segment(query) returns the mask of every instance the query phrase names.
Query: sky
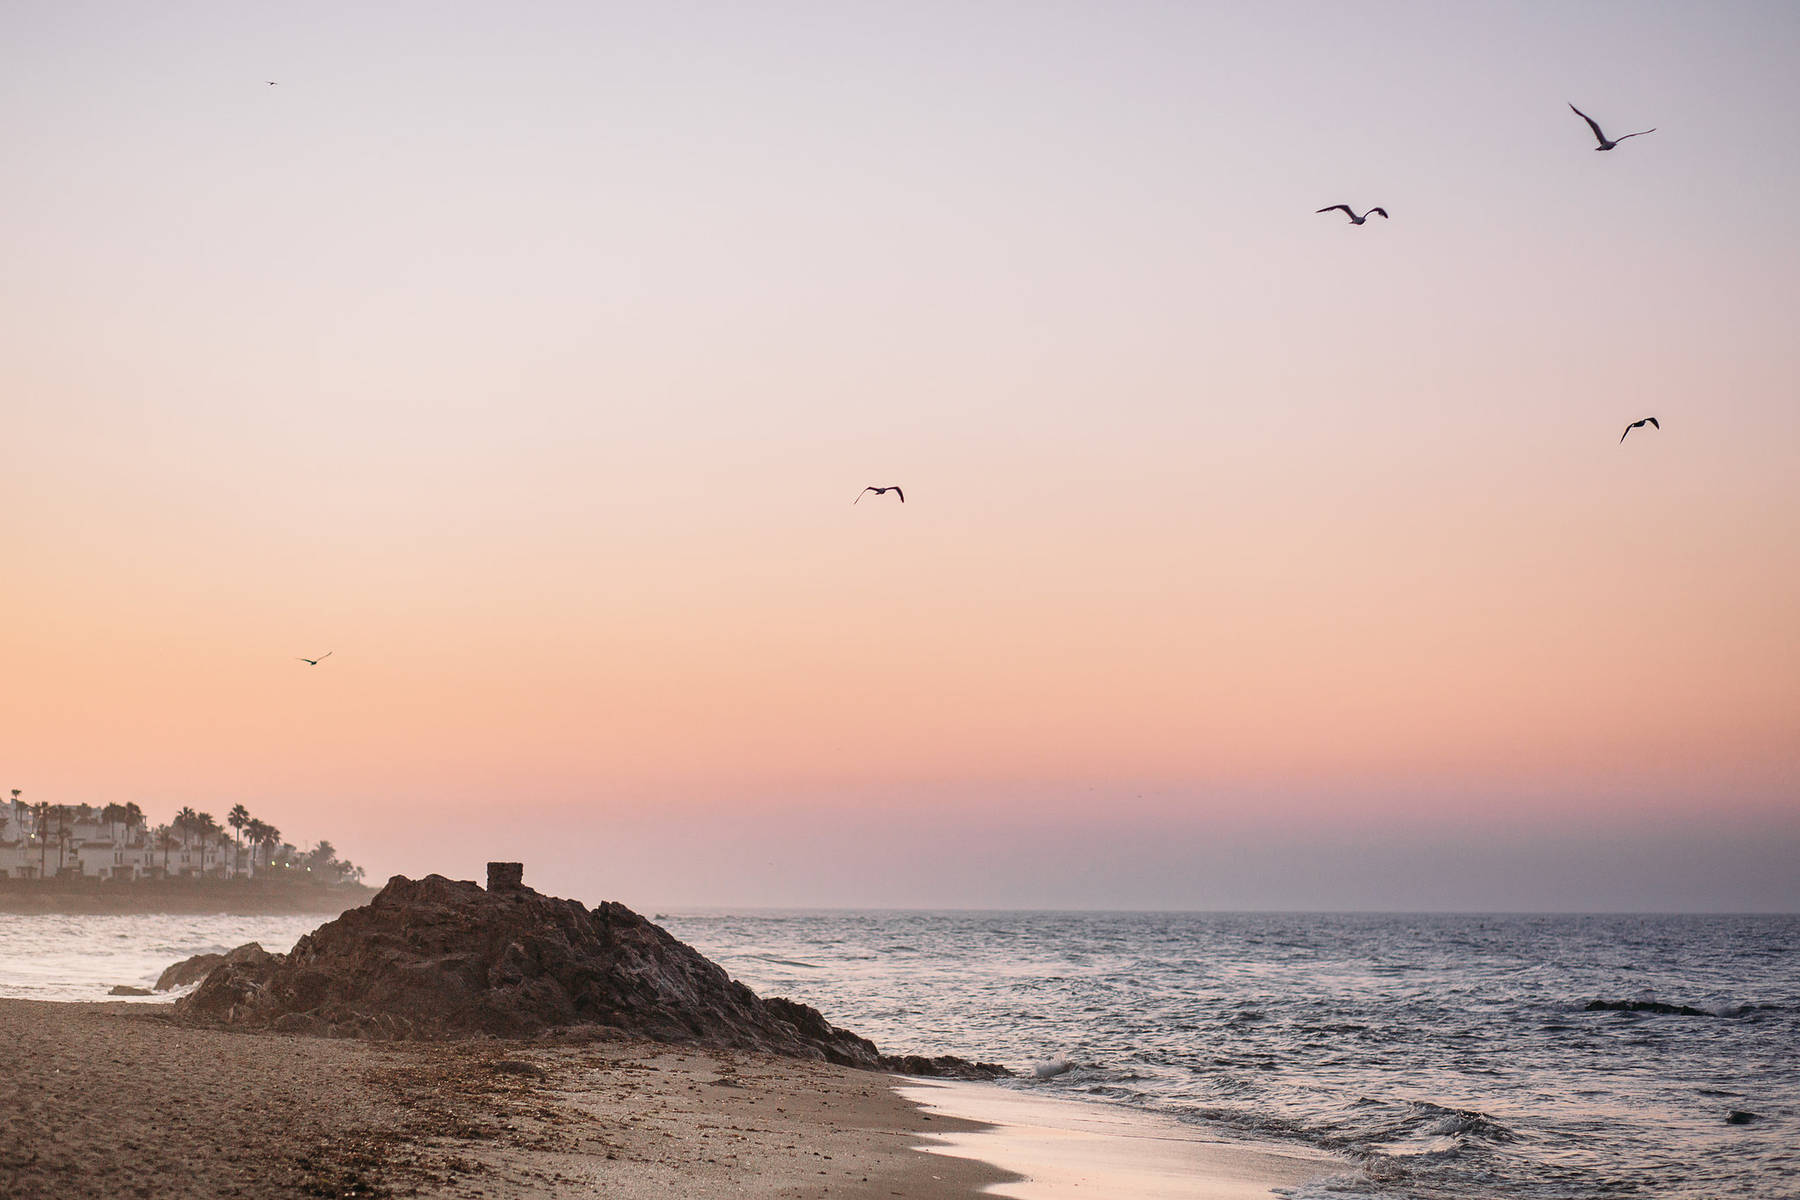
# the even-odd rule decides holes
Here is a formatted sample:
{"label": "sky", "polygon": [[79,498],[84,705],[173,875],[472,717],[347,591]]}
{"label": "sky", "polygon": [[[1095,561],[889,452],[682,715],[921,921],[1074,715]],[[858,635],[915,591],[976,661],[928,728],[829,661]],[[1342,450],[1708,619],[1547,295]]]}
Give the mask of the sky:
{"label": "sky", "polygon": [[[486,859],[520,859],[540,890],[640,907],[1800,910],[1800,260],[1800,10],[1789,4],[1049,3],[126,5],[11,1],[0,12],[0,156],[8,163],[0,314],[0,784],[31,800],[225,811],[238,802],[300,844],[326,838],[378,880],[394,873],[479,878]],[[1600,154],[1571,101],[1613,134],[1657,128]],[[1387,208],[1362,227],[1318,207]]]}

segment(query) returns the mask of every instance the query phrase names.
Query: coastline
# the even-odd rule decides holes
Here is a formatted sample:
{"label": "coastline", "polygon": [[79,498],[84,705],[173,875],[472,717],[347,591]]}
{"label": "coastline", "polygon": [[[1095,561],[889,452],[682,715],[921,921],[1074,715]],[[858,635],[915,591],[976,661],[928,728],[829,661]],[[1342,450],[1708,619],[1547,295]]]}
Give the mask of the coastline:
{"label": "coastline", "polygon": [[[1320,1161],[1169,1135],[1124,1112],[1105,1130],[1107,1106],[1023,1096],[988,1084],[940,1084],[813,1061],[629,1038],[592,1028],[541,1041],[376,1042],[198,1028],[174,1023],[169,1005],[0,1000],[0,1039],[12,1068],[0,1076],[0,1195],[48,1200],[326,1197],[545,1200],[585,1194],[619,1197],[912,1198],[916,1200],[969,1200],[992,1195],[1038,1200],[1068,1195],[1147,1200],[1166,1195],[1241,1200],[1324,1173]],[[1059,1110],[1088,1119],[1084,1133],[1045,1112]]]}
{"label": "coastline", "polygon": [[359,884],[319,886],[283,882],[274,886],[246,880],[143,880],[108,882],[78,879],[38,881],[0,880],[0,913],[23,915],[128,915],[147,914],[259,916],[303,914],[330,917],[368,902],[376,890]]}

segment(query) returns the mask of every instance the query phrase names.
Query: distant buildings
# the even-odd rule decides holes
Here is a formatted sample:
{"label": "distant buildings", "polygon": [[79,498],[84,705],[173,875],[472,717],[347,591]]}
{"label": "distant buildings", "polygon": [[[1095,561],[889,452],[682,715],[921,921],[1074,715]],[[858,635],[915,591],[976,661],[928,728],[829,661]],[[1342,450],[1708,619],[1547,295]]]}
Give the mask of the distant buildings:
{"label": "distant buildings", "polygon": [[281,839],[279,830],[249,816],[243,805],[235,806],[223,828],[211,815],[184,808],[168,824],[151,828],[137,804],[107,806],[27,804],[16,789],[8,800],[0,800],[0,880],[70,878],[113,880],[172,878],[238,878],[276,871],[306,871],[330,882],[360,878],[362,870],[337,859],[329,841],[303,853]]}

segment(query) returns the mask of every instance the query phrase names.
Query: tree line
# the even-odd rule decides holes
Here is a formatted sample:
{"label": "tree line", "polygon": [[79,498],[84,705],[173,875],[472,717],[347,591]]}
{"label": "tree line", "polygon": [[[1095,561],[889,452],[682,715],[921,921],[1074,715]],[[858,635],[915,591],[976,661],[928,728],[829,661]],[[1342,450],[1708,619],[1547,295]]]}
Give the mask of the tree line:
{"label": "tree line", "polygon": [[54,845],[60,874],[76,844],[76,827],[89,823],[107,828],[112,845],[148,849],[160,854],[162,873],[167,876],[171,852],[201,850],[201,874],[205,874],[207,845],[229,848],[229,858],[218,873],[232,876],[276,869],[306,871],[332,882],[355,882],[363,879],[364,869],[338,857],[330,841],[322,840],[307,851],[285,842],[280,828],[253,816],[243,803],[234,804],[223,825],[211,814],[184,805],[168,823],[152,828],[139,804],[75,805],[21,802],[21,789],[11,789],[14,817],[26,811],[32,815],[32,838],[38,842],[40,877],[47,877],[50,851]]}

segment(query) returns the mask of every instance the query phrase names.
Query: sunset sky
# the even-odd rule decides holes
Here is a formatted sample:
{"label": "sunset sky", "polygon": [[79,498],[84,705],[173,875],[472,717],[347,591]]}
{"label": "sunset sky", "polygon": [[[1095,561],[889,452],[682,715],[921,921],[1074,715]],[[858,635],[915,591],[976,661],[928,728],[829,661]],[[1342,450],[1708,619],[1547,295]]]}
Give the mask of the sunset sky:
{"label": "sunset sky", "polygon": [[[26,2],[0,8],[6,251],[0,277],[0,785],[33,800],[225,811],[239,801],[301,843],[324,837],[371,872],[478,877],[486,858],[522,859],[539,889],[631,904],[1129,908],[1800,909],[1800,8],[1790,4],[91,4]],[[1600,154],[1571,100],[1615,134],[1658,128]],[[1386,206],[1362,228],[1316,208]]]}

